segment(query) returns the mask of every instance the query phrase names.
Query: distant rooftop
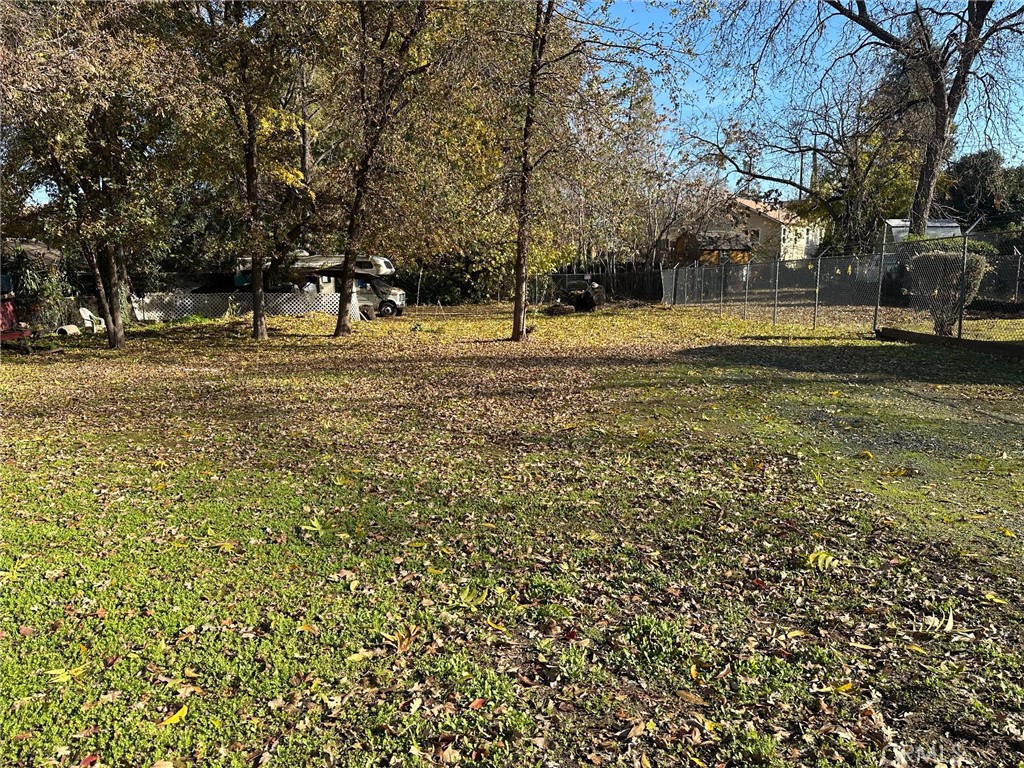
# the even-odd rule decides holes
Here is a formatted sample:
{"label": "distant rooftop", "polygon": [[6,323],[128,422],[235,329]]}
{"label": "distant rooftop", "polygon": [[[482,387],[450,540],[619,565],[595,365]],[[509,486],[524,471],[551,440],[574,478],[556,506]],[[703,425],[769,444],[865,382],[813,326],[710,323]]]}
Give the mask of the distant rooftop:
{"label": "distant rooftop", "polygon": [[801,220],[799,216],[790,210],[784,207],[772,207],[763,203],[740,197],[735,199],[738,204],[759,214],[764,217],[783,224],[792,224],[799,223]]}
{"label": "distant rooftop", "polygon": [[[961,227],[956,221],[944,219],[928,219],[926,226],[925,237],[937,239],[941,238],[958,237],[962,235]],[[910,219],[887,219],[883,221],[886,225],[883,234],[883,239],[887,242],[902,242],[908,238],[910,231]]]}
{"label": "distant rooftop", "polygon": [[4,238],[0,242],[2,246],[2,252],[0,258],[7,259],[11,257],[16,249],[24,252],[31,258],[45,265],[54,266],[60,263],[61,255],[60,251],[36,240],[32,239]]}
{"label": "distant rooftop", "polygon": [[696,235],[697,244],[701,251],[741,251],[746,252],[752,250],[752,244],[748,237],[740,233],[732,231],[710,231]]}

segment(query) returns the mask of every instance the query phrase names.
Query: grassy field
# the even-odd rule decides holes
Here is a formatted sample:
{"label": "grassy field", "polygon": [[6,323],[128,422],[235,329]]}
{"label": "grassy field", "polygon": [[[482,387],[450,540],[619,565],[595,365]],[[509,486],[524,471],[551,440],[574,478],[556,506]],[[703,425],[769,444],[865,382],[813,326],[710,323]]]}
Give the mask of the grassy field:
{"label": "grassy field", "polygon": [[240,322],[187,323],[132,331],[126,353],[105,351],[97,337],[72,341],[61,356],[4,357],[0,377],[4,417],[0,465],[0,766],[640,766],[1023,765],[1024,761],[1024,626],[1021,597],[1024,478],[1024,371],[1020,363],[953,351],[876,342],[851,333],[815,334],[648,307],[553,319],[539,317],[528,345],[504,343],[510,318],[496,310],[475,318],[414,317],[366,324],[349,340],[326,339],[330,319],[272,319],[272,341],[256,347]]}

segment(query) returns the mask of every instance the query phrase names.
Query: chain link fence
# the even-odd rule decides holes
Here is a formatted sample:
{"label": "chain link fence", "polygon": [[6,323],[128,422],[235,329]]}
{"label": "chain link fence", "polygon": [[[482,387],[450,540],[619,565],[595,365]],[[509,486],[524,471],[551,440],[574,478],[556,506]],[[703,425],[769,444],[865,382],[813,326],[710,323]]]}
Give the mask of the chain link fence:
{"label": "chain link fence", "polygon": [[743,264],[700,264],[661,271],[663,300],[667,304],[695,305],[751,321],[805,325],[810,327],[871,324],[876,300],[876,292],[869,273],[870,259],[843,257],[780,261]]}
{"label": "chain link fence", "polygon": [[[140,322],[162,322],[193,316],[213,318],[243,315],[252,312],[252,294],[247,292],[201,294],[185,293],[149,293],[143,298],[132,296],[131,307],[135,319]],[[317,312],[337,315],[341,299],[341,294],[323,294],[300,292],[282,293],[268,292],[263,295],[266,315],[301,315]],[[358,321],[358,310],[350,310],[350,316]]]}
{"label": "chain link fence", "polygon": [[878,257],[882,286],[876,327],[973,340],[1024,342],[1024,270],[1023,243],[1004,249],[990,238],[961,238],[900,243]]}
{"label": "chain link fence", "polygon": [[[641,273],[591,276],[615,298],[662,302],[671,305],[699,306],[708,311],[752,321],[810,327],[860,327],[866,330],[890,329],[950,338],[1024,343],[1024,233],[1004,232],[943,239],[916,240],[886,245],[884,252],[859,256],[822,256],[810,259],[750,263],[696,264]],[[561,287],[589,276],[562,273],[553,277],[553,287]]]}

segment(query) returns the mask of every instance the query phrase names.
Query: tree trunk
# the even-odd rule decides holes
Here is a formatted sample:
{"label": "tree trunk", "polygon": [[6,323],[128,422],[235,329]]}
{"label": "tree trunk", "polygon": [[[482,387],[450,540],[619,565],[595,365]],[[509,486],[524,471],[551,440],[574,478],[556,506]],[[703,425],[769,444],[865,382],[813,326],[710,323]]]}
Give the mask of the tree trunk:
{"label": "tree trunk", "polygon": [[127,271],[126,260],[124,257],[123,249],[119,249],[119,257],[118,261],[122,288],[126,292],[126,296],[130,299],[130,296],[133,295],[133,287],[129,275]]}
{"label": "tree trunk", "polygon": [[84,250],[87,260],[91,268],[96,287],[96,292],[99,312],[107,328],[111,328],[113,323],[110,311],[109,304],[96,250],[92,247],[86,246]]}
{"label": "tree trunk", "polygon": [[351,300],[354,278],[354,267],[356,252],[363,225],[364,203],[369,181],[371,164],[380,138],[380,134],[373,134],[361,157],[355,178],[355,187],[348,214],[348,221],[344,251],[343,268],[342,294],[339,305],[334,337],[346,336],[352,334],[352,329],[349,305]]}
{"label": "tree trunk", "polygon": [[928,139],[918,178],[910,219],[910,232],[915,235],[924,236],[927,230],[927,224],[934,199],[936,186],[941,172],[943,159],[950,135],[949,122],[940,116],[936,116],[934,132]]}
{"label": "tree trunk", "polygon": [[517,203],[517,225],[516,256],[514,266],[514,284],[512,341],[522,341],[526,339],[527,298],[527,283],[528,279],[527,254],[529,232],[528,209],[525,203],[525,195],[528,191],[529,178],[524,174],[521,184],[520,199]]}
{"label": "tree trunk", "polygon": [[531,62],[527,85],[527,98],[525,110],[520,157],[520,180],[516,204],[517,227],[516,244],[516,255],[514,267],[514,293],[513,322],[511,339],[516,342],[526,340],[527,294],[529,231],[529,200],[533,166],[531,154],[539,76],[543,63],[548,31],[556,0],[536,0],[535,23],[533,32]]}
{"label": "tree trunk", "polygon": [[268,335],[265,314],[264,291],[264,264],[263,245],[259,217],[259,199],[257,161],[257,123],[255,113],[248,99],[245,106],[246,128],[245,155],[245,180],[248,224],[250,237],[253,318],[252,338],[259,341],[268,340]]}
{"label": "tree trunk", "polygon": [[303,193],[307,196],[303,202],[304,208],[300,221],[288,233],[289,246],[293,246],[297,242],[302,249],[309,250],[308,235],[309,222],[315,214],[318,200],[311,194],[313,165],[312,148],[312,137],[310,133],[310,118],[307,71],[305,62],[300,67],[299,78],[300,122],[300,170],[305,188]]}
{"label": "tree trunk", "polygon": [[121,300],[121,285],[120,270],[118,269],[115,246],[111,243],[107,243],[103,250],[104,255],[103,270],[106,281],[106,296],[109,319],[105,318],[107,326],[108,347],[112,349],[122,349],[125,345],[125,338],[123,326]]}
{"label": "tree trunk", "polygon": [[350,309],[354,277],[354,256],[351,250],[346,246],[343,262],[343,277],[336,326],[333,334],[335,338],[350,335],[353,331],[351,320]]}

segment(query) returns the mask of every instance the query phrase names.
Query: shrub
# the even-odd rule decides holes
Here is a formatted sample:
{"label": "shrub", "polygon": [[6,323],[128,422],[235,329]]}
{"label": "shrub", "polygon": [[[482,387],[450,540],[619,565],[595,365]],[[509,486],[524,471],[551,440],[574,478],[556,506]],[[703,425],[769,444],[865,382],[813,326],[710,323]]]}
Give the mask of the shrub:
{"label": "shrub", "polygon": [[15,303],[18,308],[19,318],[39,328],[51,331],[68,321],[69,304],[65,297],[70,291],[61,271],[55,266],[48,265],[24,248],[16,247],[9,253],[4,253],[4,271],[11,275],[15,291]]}
{"label": "shrub", "polygon": [[934,251],[916,256],[911,262],[910,271],[913,281],[913,293],[917,296],[926,298],[933,321],[935,333],[940,336],[951,336],[959,315],[961,304],[961,292],[964,291],[964,305],[970,304],[976,297],[983,277],[988,267],[986,257],[979,253],[968,253],[966,275],[964,274],[962,253],[943,251]]}

